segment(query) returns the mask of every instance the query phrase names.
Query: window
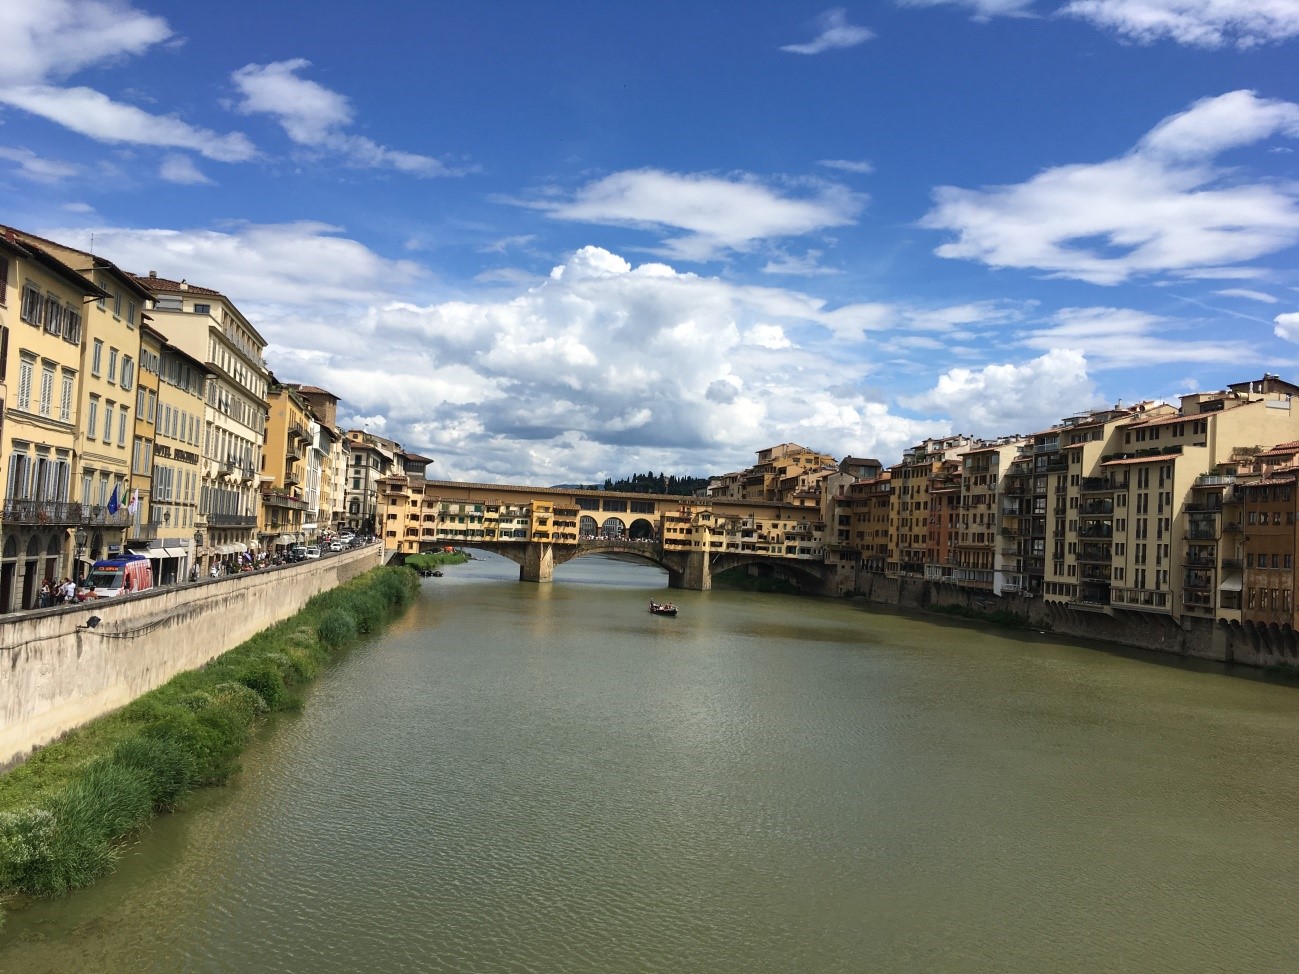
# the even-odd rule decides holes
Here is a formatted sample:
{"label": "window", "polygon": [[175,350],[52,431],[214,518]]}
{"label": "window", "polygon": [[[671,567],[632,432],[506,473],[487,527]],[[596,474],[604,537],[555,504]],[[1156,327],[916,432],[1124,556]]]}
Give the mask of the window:
{"label": "window", "polygon": [[105,443],[111,443],[115,402],[111,400],[106,401],[102,438]]}
{"label": "window", "polygon": [[117,379],[117,371],[119,351],[115,348],[110,348],[109,353],[107,376],[108,383],[116,383]]}
{"label": "window", "polygon": [[137,392],[137,397],[136,410],[139,417],[143,418],[146,410],[146,389],[143,387],[138,387]]}
{"label": "window", "polygon": [[40,391],[39,413],[43,416],[50,417],[52,413],[55,370],[53,363],[43,363]]}
{"label": "window", "polygon": [[62,335],[64,308],[54,296],[47,296],[45,303],[45,316],[44,329],[47,333],[58,336]]}
{"label": "window", "polygon": [[81,341],[82,317],[80,313],[71,308],[67,308],[64,312],[62,333],[64,340],[72,344],[79,345]]}
{"label": "window", "polygon": [[93,439],[98,428],[98,421],[100,397],[92,394],[89,399],[86,426],[88,437]]}
{"label": "window", "polygon": [[193,307],[194,314],[210,314],[210,304],[202,304],[196,303]]}
{"label": "window", "polygon": [[151,423],[155,422],[156,404],[156,395],[154,391],[150,390],[148,394],[148,398],[147,421]]}
{"label": "window", "polygon": [[129,412],[127,405],[120,405],[119,410],[118,447],[125,447]]}
{"label": "window", "polygon": [[127,355],[123,357],[121,369],[121,386],[123,390],[128,390],[132,388],[135,368],[134,362],[131,356]]}
{"label": "window", "polygon": [[41,315],[43,300],[42,294],[34,285],[27,284],[23,287],[20,315],[21,319],[33,325],[39,326],[41,322]]}
{"label": "window", "polygon": [[129,326],[134,326],[136,314],[136,304],[133,300],[128,303],[127,318],[126,319]]}
{"label": "window", "polygon": [[9,330],[0,322],[0,376],[7,374],[7,361]]}
{"label": "window", "polygon": [[72,420],[72,407],[74,392],[74,373],[64,370],[62,374],[62,383],[59,420],[69,424]]}
{"label": "window", "polygon": [[20,410],[30,410],[35,363],[34,357],[23,354],[20,365],[17,405]]}
{"label": "window", "polygon": [[122,300],[122,294],[118,291],[113,292],[114,299],[113,312],[114,318],[120,318],[121,314]]}
{"label": "window", "polygon": [[102,370],[102,362],[103,344],[102,340],[95,339],[93,345],[91,371],[93,376],[100,377]]}
{"label": "window", "polygon": [[0,257],[0,305],[5,305],[7,297],[7,279],[9,262],[7,258]]}

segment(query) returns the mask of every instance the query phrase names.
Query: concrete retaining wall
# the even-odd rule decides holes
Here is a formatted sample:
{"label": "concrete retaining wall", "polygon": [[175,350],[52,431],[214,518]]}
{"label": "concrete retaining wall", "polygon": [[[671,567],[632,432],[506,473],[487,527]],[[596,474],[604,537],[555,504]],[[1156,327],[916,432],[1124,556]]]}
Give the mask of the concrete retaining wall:
{"label": "concrete retaining wall", "polygon": [[[8,766],[67,731],[126,704],[180,672],[200,666],[266,628],[296,613],[308,599],[382,563],[383,546],[373,545],[315,561],[180,586],[155,589],[132,597],[98,601],[75,608],[33,611],[0,618],[0,769]],[[86,628],[92,615],[101,619],[95,628]]]}
{"label": "concrete retaining wall", "polygon": [[1299,644],[1294,633],[1220,624],[1208,619],[1185,617],[1178,621],[1167,615],[1119,609],[1108,612],[1084,610],[1064,603],[1010,596],[997,597],[991,593],[923,579],[887,576],[879,573],[860,572],[856,584],[856,594],[872,602],[926,611],[941,606],[960,606],[974,613],[1007,613],[1020,618],[1027,626],[1057,633],[1189,657],[1256,666],[1270,666],[1299,663]]}

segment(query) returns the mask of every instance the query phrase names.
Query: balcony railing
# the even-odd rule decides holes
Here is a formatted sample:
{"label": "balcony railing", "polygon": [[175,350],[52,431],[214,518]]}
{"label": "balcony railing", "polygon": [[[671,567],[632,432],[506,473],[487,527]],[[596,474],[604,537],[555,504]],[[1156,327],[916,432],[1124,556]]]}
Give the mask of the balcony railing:
{"label": "balcony railing", "polygon": [[306,510],[308,505],[306,501],[298,497],[283,493],[262,491],[262,502],[264,506],[283,508],[293,510]]}
{"label": "balcony railing", "polygon": [[133,525],[131,532],[131,537],[136,540],[154,540],[158,538],[158,533],[162,526],[161,522],[155,521],[143,522]]}
{"label": "balcony railing", "polygon": [[130,524],[132,517],[124,501],[120,504],[116,513],[110,514],[106,505],[88,505],[76,502],[14,499],[6,501],[0,517],[5,523],[31,525],[124,527]]}
{"label": "balcony railing", "polygon": [[214,527],[256,527],[257,519],[255,515],[222,514],[210,513],[206,516],[208,525]]}

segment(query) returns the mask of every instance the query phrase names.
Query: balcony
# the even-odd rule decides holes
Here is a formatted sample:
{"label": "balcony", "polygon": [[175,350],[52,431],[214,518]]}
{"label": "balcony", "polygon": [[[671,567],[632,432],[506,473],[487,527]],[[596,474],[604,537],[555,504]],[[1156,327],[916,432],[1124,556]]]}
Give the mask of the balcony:
{"label": "balcony", "polygon": [[275,491],[262,491],[262,505],[269,507],[302,511],[307,509],[307,503],[296,495]]}
{"label": "balcony", "polygon": [[151,521],[134,524],[130,533],[133,540],[156,540],[163,523],[156,521]]}
{"label": "balcony", "polygon": [[285,451],[285,456],[287,460],[292,461],[302,460],[303,454],[302,448],[294,438],[290,437],[286,442]]}
{"label": "balcony", "polygon": [[1076,558],[1079,564],[1086,563],[1098,563],[1109,564],[1112,559],[1110,545],[1082,545],[1078,552]]}
{"label": "balcony", "polygon": [[1111,524],[1105,523],[1091,523],[1083,525],[1079,528],[1078,535],[1080,538],[1091,539],[1108,539],[1112,538],[1113,532],[1113,528]]}
{"label": "balcony", "polygon": [[1119,490],[1126,489],[1126,483],[1120,483],[1106,477],[1084,477],[1081,481],[1081,493],[1089,493],[1112,492]]}
{"label": "balcony", "polygon": [[1082,503],[1079,508],[1079,517],[1109,517],[1113,515],[1114,505],[1112,500],[1091,499]]}
{"label": "balcony", "polygon": [[211,513],[207,514],[207,523],[209,527],[255,527],[257,522],[256,516],[252,515],[224,514]]}
{"label": "balcony", "polygon": [[290,425],[287,432],[290,443],[295,439],[304,444],[311,443],[311,438],[306,428],[296,423]]}
{"label": "balcony", "polygon": [[57,501],[7,500],[0,516],[5,524],[69,526],[83,523],[83,506],[79,503]]}
{"label": "balcony", "polygon": [[1208,589],[1212,588],[1213,580],[1213,573],[1208,571],[1187,570],[1185,574],[1184,585],[1185,589]]}

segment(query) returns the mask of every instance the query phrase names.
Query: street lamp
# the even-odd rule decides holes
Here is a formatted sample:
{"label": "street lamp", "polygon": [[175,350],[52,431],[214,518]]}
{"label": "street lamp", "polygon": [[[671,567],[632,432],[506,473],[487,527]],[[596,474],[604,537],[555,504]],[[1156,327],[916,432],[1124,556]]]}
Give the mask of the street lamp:
{"label": "street lamp", "polygon": [[88,538],[87,534],[84,528],[78,528],[75,532],[74,536],[75,554],[76,563],[73,567],[73,576],[79,578],[81,571],[81,561]]}

